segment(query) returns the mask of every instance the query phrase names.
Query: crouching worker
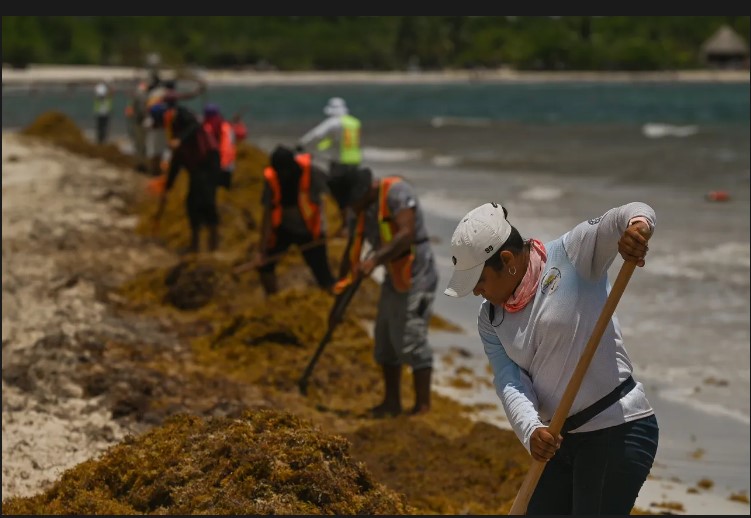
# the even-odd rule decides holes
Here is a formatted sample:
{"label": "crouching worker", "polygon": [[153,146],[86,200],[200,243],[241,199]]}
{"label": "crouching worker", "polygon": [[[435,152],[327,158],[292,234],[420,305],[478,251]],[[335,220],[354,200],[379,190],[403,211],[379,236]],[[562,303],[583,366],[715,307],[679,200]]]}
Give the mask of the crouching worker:
{"label": "crouching worker", "polygon": [[277,292],[278,288],[275,270],[278,261],[293,243],[298,246],[319,287],[330,292],[335,282],[329,266],[325,236],[326,232],[322,208],[322,194],[326,189],[326,174],[312,164],[310,154],[295,154],[292,150],[283,146],[277,146],[271,154],[269,167],[264,170],[265,183],[261,201],[264,208],[260,241],[255,261],[265,293],[269,295]]}
{"label": "crouching worker", "polygon": [[[345,173],[333,173],[329,180],[329,189],[340,206],[350,208],[354,215],[349,228],[349,243],[342,259],[340,280],[334,290],[339,292],[360,276],[369,276],[378,265],[386,266],[386,274],[381,286],[374,332],[375,344],[374,356],[382,371],[385,389],[383,401],[368,411],[375,419],[402,413],[400,384],[403,364],[408,364],[412,369],[416,402],[409,413],[414,414],[426,413],[430,408],[430,394],[433,354],[427,335],[438,279],[423,213],[414,189],[408,182],[397,176],[374,178],[369,168],[359,168]],[[366,239],[374,252],[361,260],[362,244]]]}

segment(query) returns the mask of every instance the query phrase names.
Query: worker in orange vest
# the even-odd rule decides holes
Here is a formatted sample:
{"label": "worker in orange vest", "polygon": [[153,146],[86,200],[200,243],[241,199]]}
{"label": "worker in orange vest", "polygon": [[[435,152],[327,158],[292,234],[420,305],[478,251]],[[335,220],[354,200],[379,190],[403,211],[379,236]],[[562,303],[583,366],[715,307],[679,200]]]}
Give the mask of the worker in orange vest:
{"label": "worker in orange vest", "polygon": [[[369,410],[370,416],[376,418],[395,416],[402,412],[400,387],[402,367],[406,363],[412,370],[415,394],[415,402],[409,413],[415,416],[429,411],[433,353],[427,337],[438,277],[423,213],[413,185],[398,176],[375,178],[369,168],[360,167],[350,171],[331,174],[328,182],[329,190],[340,206],[350,208],[355,216],[350,220],[348,245],[341,262],[340,280],[334,286],[334,293],[339,293],[360,277],[370,275],[377,266],[384,266],[386,271],[381,286],[374,332],[374,359],[382,368],[385,391],[382,402]],[[363,241],[368,241],[374,253],[362,258]]]}
{"label": "worker in orange vest", "polygon": [[279,258],[293,244],[297,245],[320,287],[328,292],[332,289],[334,282],[327,256],[325,220],[322,208],[322,195],[326,188],[326,174],[319,168],[312,165],[310,153],[295,155],[292,149],[278,145],[271,154],[269,166],[264,169],[265,183],[261,201],[264,208],[260,240],[255,261],[265,293],[269,295],[278,291],[275,269]]}
{"label": "worker in orange vest", "polygon": [[177,103],[177,96],[167,95],[165,100],[152,106],[149,111],[152,127],[165,132],[165,139],[171,151],[164,188],[161,194],[157,211],[154,217],[154,229],[157,230],[166,202],[167,196],[181,170],[186,169],[190,179],[185,204],[191,235],[190,244],[184,251],[188,253],[195,253],[199,251],[200,232],[205,227],[208,231],[208,249],[213,252],[218,248],[218,233],[219,217],[216,204],[216,176],[219,171],[219,158],[218,147],[211,134],[206,131],[196,116],[187,108]]}
{"label": "worker in orange vest", "polygon": [[218,145],[220,157],[220,172],[217,181],[217,185],[229,190],[231,184],[232,174],[235,168],[237,150],[236,143],[237,139],[233,125],[223,117],[217,105],[212,102],[204,106],[204,112],[203,123],[205,130],[213,135]]}

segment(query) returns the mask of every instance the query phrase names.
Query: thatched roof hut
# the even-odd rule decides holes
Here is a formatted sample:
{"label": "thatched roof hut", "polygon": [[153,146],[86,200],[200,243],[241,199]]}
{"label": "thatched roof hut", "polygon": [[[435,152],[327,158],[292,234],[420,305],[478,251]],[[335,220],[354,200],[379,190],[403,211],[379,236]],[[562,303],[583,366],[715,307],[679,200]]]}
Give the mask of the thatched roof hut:
{"label": "thatched roof hut", "polygon": [[710,67],[723,68],[748,68],[749,58],[749,47],[746,41],[736,32],[729,26],[723,25],[702,45],[701,50],[702,61]]}

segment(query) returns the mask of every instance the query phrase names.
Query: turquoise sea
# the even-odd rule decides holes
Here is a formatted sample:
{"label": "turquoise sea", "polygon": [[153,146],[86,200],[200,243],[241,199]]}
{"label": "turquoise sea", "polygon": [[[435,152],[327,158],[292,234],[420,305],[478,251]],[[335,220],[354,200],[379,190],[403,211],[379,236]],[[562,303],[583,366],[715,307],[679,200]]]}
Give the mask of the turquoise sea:
{"label": "turquoise sea", "polygon": [[[205,95],[186,104],[197,110],[206,102],[217,102],[227,116],[242,110],[251,141],[268,151],[278,143],[292,144],[323,117],[322,108],[330,96],[344,97],[352,113],[362,119],[365,161],[377,175],[401,174],[414,183],[419,193],[438,260],[442,293],[451,268],[448,244],[455,225],[467,211],[487,201],[502,202],[509,210],[509,219],[524,236],[547,240],[557,237],[581,221],[598,216],[612,207],[639,200],[654,206],[658,221],[645,268],[637,269],[616,311],[622,324],[626,348],[656,410],[662,431],[655,476],[675,476],[690,484],[703,477],[713,479],[718,491],[749,491],[749,273],[750,269],[749,208],[749,83],[493,83],[473,82],[457,84],[322,84],[311,86],[210,87]],[[93,133],[92,91],[59,87],[33,91],[3,88],[3,130],[22,128],[47,110],[62,110],[89,132]],[[437,351],[458,347],[470,353],[466,361],[480,377],[489,377],[474,323],[480,301],[472,297],[456,300],[438,293],[435,311],[465,328],[465,335],[433,334]],[[126,92],[118,92],[115,102],[114,136],[123,142]],[[465,399],[497,403],[493,393],[475,388]],[[723,191],[729,200],[720,202],[706,199],[712,191]],[[699,447],[705,451],[700,464],[691,456]],[[610,272],[614,276],[622,263],[617,258]]]}

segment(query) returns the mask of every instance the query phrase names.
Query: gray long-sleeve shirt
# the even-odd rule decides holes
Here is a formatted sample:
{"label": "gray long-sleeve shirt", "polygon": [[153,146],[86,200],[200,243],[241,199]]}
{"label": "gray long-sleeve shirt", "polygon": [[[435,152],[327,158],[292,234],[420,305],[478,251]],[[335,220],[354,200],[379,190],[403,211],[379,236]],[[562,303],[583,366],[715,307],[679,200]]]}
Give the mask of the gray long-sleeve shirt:
{"label": "gray long-sleeve shirt", "polygon": [[[336,116],[331,116],[325,119],[306,133],[299,139],[298,144],[304,148],[309,152],[315,152],[318,157],[334,162],[339,160],[340,146],[343,130],[342,117],[338,115]],[[317,150],[309,149],[310,144],[317,144],[325,138],[330,138],[332,143],[326,150]]]}
{"label": "gray long-sleeve shirt", "polygon": [[[654,230],[655,216],[653,209],[644,203],[634,202],[610,210],[600,217],[583,222],[562,236],[546,244],[547,261],[534,299],[521,311],[512,314],[496,306],[494,322],[489,321],[489,301],[482,302],[478,318],[478,330],[487,356],[493,371],[495,389],[517,436],[529,452],[531,434],[537,428],[549,424],[590,337],[610,291],[606,272],[618,254],[618,241],[633,217],[644,216]],[[618,318],[614,315],[606,329],[568,415],[577,413],[607,394],[632,373],[632,365],[623,343]],[[636,387],[620,400],[572,432],[592,431],[621,424],[653,414],[642,384],[637,382]]]}

